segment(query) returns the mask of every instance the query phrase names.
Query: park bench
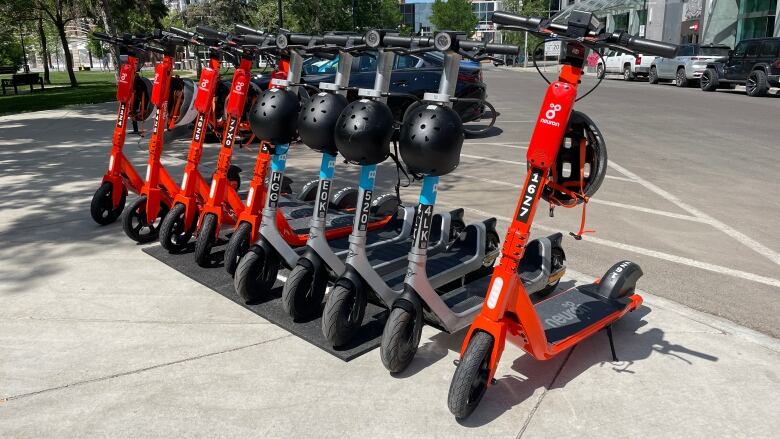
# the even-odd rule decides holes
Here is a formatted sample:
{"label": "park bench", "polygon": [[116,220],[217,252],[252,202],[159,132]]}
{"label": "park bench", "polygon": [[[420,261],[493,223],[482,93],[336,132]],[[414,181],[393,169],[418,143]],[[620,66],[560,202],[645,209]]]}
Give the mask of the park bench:
{"label": "park bench", "polygon": [[38,73],[25,73],[21,74],[13,74],[11,79],[2,79],[2,91],[3,95],[6,95],[6,87],[13,87],[14,91],[14,94],[18,94],[18,86],[23,85],[29,85],[31,93],[33,90],[33,86],[40,83],[40,87],[43,91],[44,87],[43,79]]}

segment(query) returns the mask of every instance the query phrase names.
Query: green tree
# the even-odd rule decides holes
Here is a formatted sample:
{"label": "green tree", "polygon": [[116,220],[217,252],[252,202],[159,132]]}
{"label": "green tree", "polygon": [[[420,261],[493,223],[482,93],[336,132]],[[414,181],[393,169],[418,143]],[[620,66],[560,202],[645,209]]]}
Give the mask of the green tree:
{"label": "green tree", "polygon": [[[525,16],[538,17],[548,17],[548,0],[504,0],[503,7],[505,11]],[[503,40],[504,44],[510,44],[520,46],[521,48],[525,47],[525,32],[504,31],[503,36]],[[529,52],[534,50],[537,45],[543,40],[533,34],[528,34],[528,42],[527,46]],[[526,59],[528,59],[528,54],[525,54]]]}
{"label": "green tree", "polygon": [[396,0],[356,0],[353,2],[355,9],[353,12],[355,17],[354,30],[385,29],[397,29],[401,20],[400,9]]}
{"label": "green tree", "polygon": [[435,0],[432,6],[431,22],[437,30],[449,30],[466,32],[469,37],[474,33],[478,20],[472,9],[472,5],[469,0],[449,0],[445,2],[441,0]]}

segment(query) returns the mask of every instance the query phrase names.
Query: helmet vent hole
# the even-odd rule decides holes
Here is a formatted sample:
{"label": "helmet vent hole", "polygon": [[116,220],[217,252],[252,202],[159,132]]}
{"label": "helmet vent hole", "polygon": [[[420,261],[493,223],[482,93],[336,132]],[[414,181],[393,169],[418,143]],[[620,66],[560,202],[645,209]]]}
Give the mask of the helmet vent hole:
{"label": "helmet vent hole", "polygon": [[571,176],[572,171],[571,167],[571,163],[565,162],[567,163],[562,163],[562,177],[567,178]]}
{"label": "helmet vent hole", "polygon": [[316,117],[311,120],[315,123],[317,122],[317,121]]}
{"label": "helmet vent hole", "polygon": [[362,111],[363,109],[363,111],[367,109],[364,105],[361,109]]}
{"label": "helmet vent hole", "polygon": [[310,112],[314,112],[316,110],[312,107],[310,110]]}
{"label": "helmet vent hole", "polygon": [[353,129],[356,130],[358,130],[358,126],[355,124],[354,126],[353,124]]}
{"label": "helmet vent hole", "polygon": [[440,131],[440,127],[437,126],[433,128],[434,130],[439,131]]}
{"label": "helmet vent hole", "polygon": [[356,117],[356,116],[354,113],[352,116],[351,114],[351,119],[355,119]]}
{"label": "helmet vent hole", "polygon": [[368,117],[363,117],[363,120],[368,121],[369,120]]}
{"label": "helmet vent hole", "polygon": [[429,141],[429,137],[427,136],[425,136],[425,141],[428,142]]}
{"label": "helmet vent hole", "polygon": [[262,103],[261,101],[261,106],[265,106],[266,104],[267,103],[263,101]]}
{"label": "helmet vent hole", "polygon": [[436,117],[436,115],[434,114],[432,115],[431,116],[431,120],[435,119]]}
{"label": "helmet vent hole", "polygon": [[320,104],[324,103],[325,101],[323,98],[320,102]]}
{"label": "helmet vent hole", "polygon": [[271,105],[271,107],[275,109],[276,108],[278,107],[275,105]]}
{"label": "helmet vent hole", "polygon": [[321,109],[321,113],[326,114],[327,112],[327,111],[323,109],[322,111]]}
{"label": "helmet vent hole", "polygon": [[425,124],[421,124],[420,129],[425,129],[426,127],[426,125]]}
{"label": "helmet vent hole", "polygon": [[264,110],[263,115],[264,117],[268,115],[266,113]]}
{"label": "helmet vent hole", "polygon": [[411,139],[415,139],[416,138],[416,134],[413,134],[411,137]]}

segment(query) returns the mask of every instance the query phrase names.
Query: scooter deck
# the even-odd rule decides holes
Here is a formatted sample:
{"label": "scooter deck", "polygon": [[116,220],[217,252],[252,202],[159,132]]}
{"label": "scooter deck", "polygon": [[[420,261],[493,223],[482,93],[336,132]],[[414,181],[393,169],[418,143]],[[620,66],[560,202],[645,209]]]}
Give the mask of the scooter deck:
{"label": "scooter deck", "polygon": [[[308,234],[311,220],[314,210],[313,206],[307,202],[290,199],[285,199],[279,202],[279,209],[287,220],[288,225],[298,235]],[[350,227],[354,220],[354,213],[349,213],[334,209],[328,209],[326,220],[326,229]],[[372,218],[374,221],[378,218]]]}
{"label": "scooter deck", "polygon": [[[397,236],[401,233],[403,225],[403,219],[396,214],[384,227],[371,231],[367,235],[367,246],[378,242],[389,240]],[[329,241],[328,244],[335,253],[346,252],[349,248],[349,235]],[[299,255],[302,255],[307,247],[305,246],[301,246],[294,249]],[[308,227],[304,233],[308,233]]]}
{"label": "scooter deck", "polygon": [[547,299],[537,303],[534,307],[542,323],[547,341],[554,344],[571,336],[601,320],[609,315],[622,310],[628,305],[629,301],[617,299],[609,299],[598,294],[598,284],[588,284],[571,288]]}

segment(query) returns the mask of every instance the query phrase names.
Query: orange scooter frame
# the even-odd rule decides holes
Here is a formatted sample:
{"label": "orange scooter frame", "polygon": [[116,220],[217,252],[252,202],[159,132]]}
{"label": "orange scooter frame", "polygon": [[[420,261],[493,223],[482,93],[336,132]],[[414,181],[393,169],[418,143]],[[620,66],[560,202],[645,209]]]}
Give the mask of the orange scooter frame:
{"label": "orange scooter frame", "polygon": [[[531,140],[527,155],[529,168],[516,209],[502,248],[500,261],[494,270],[488,289],[488,293],[480,314],[476,316],[462,344],[461,351],[462,358],[470,342],[477,332],[489,333],[494,338],[490,356],[488,384],[493,378],[507,340],[540,360],[550,359],[606,327],[627,313],[638,308],[642,302],[641,296],[635,294],[627,297],[628,301],[624,307],[603,317],[565,338],[552,343],[548,341],[540,318],[518,274],[518,265],[524,254],[536,208],[544,187],[548,183],[547,175],[557,156],[577,94],[577,89],[582,73],[582,66],[563,65],[558,81],[549,85]],[[584,55],[585,47],[572,43],[570,50]]]}
{"label": "orange scooter frame", "polygon": [[214,112],[214,96],[219,80],[220,58],[219,53],[212,50],[208,66],[202,69],[198,84],[195,106],[198,113],[196,119],[180,190],[173,199],[173,207],[168,213],[162,223],[160,233],[160,243],[167,251],[180,251],[185,247],[195,229],[197,219],[204,200],[208,198],[209,192],[209,187],[198,168],[202,156],[208,123]]}
{"label": "orange scooter frame", "polygon": [[169,43],[165,49],[159,49],[163,54],[163,60],[155,66],[155,72],[151,100],[156,109],[152,132],[149,145],[149,153],[147,163],[146,178],[139,192],[139,197],[129,207],[126,211],[123,220],[123,228],[128,237],[138,242],[149,242],[157,239],[160,225],[157,221],[163,218],[172,205],[173,199],[180,189],[160,161],[163,149],[165,129],[167,117],[167,103],[170,91],[171,75],[173,68],[173,57],[175,53],[175,45]]}
{"label": "orange scooter frame", "polygon": [[101,180],[101,185],[94,195],[91,207],[91,213],[93,218],[98,224],[105,225],[112,223],[118,218],[124,208],[125,198],[129,190],[138,193],[141,189],[144,183],[142,179],[123,152],[127,129],[126,125],[135,99],[135,84],[139,61],[135,54],[131,53],[127,55],[127,61],[121,67],[119,72],[116,97],[119,103],[112,141],[112,148],[110,153],[108,170]]}
{"label": "orange scooter frame", "polygon": [[[246,53],[241,59],[238,67],[235,71],[232,80],[230,93],[226,107],[227,120],[224,129],[221,146],[217,160],[217,167],[212,180],[209,192],[201,211],[197,227],[197,236],[195,251],[195,258],[197,263],[202,266],[207,265],[210,260],[211,248],[218,237],[222,224],[235,224],[237,217],[245,210],[245,206],[236,189],[229,184],[228,175],[234,146],[239,133],[241,119],[243,115],[250,84],[253,55]],[[254,194],[250,189],[250,197]]]}

